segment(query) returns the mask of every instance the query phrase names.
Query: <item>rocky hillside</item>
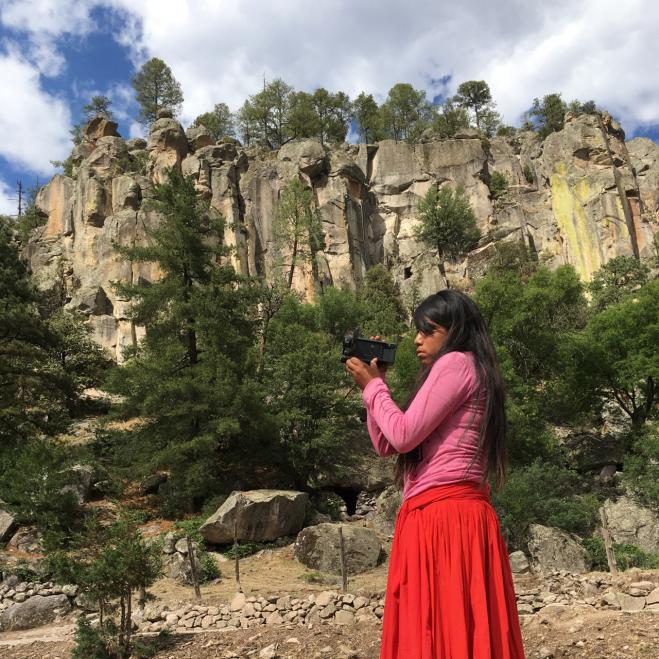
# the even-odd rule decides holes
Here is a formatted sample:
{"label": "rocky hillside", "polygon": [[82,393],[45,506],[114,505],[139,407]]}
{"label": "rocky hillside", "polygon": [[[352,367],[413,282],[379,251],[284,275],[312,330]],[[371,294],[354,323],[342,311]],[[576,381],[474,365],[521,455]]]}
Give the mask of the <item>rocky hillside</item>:
{"label": "rocky hillside", "polygon": [[[551,268],[570,262],[586,280],[608,259],[618,255],[650,256],[659,223],[659,145],[643,137],[626,142],[621,127],[607,115],[567,116],[564,128],[541,142],[533,132],[486,140],[469,128],[451,139],[424,141],[414,145],[389,140],[374,144],[324,146],[313,140],[293,141],[277,151],[245,149],[229,138],[214,145],[204,127],[185,130],[170,116],[162,116],[152,126],[148,141],[121,139],[113,122],[98,118],[86,125],[83,141],[73,153],[73,178],[57,174],[37,195],[37,209],[48,221],[36,231],[24,253],[42,289],[63,282],[68,306],[88,313],[97,340],[118,358],[124,346],[139,338],[140,331],[127,320],[127,304],[114,292],[112,281],[152,281],[160,274],[149,265],[119,261],[113,244],[139,245],[159,218],[142,204],[153,182],[162,182],[166,169],[174,165],[196,178],[198,192],[228,219],[226,241],[235,247],[233,258],[236,270],[249,275],[268,274],[274,263],[272,212],[282,188],[297,175],[312,187],[325,230],[324,249],[319,255],[320,284],[357,287],[369,266],[383,262],[392,272],[405,296],[417,287],[421,297],[444,286],[435,255],[413,238],[417,202],[434,182],[463,185],[476,213],[483,238],[463,262],[446,264],[450,281],[468,288],[483,272],[497,240],[524,240]],[[310,298],[314,291],[311,272],[298,269],[293,286]],[[509,189],[494,201],[488,185],[494,171],[505,174]]]}

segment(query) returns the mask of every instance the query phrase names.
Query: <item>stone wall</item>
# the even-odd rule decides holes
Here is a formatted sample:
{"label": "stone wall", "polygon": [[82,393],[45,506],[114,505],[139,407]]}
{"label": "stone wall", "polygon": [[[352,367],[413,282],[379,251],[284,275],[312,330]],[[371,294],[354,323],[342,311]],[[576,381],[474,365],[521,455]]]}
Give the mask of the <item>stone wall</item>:
{"label": "stone wall", "polygon": [[[318,255],[318,282],[314,282],[309,266],[297,269],[293,285],[310,300],[319,286],[335,285],[358,288],[368,267],[384,262],[406,296],[415,288],[422,297],[445,286],[434,253],[413,238],[417,203],[431,185],[463,186],[474,209],[483,237],[477,248],[462,261],[446,264],[451,283],[468,287],[482,274],[493,247],[499,240],[524,240],[551,268],[570,262],[586,280],[608,259],[621,254],[650,256],[659,216],[659,145],[641,138],[625,143],[623,131],[606,115],[567,116],[565,127],[541,143],[533,132],[486,141],[469,129],[455,138],[412,144],[388,140],[372,145],[334,145],[328,148],[311,139],[290,142],[277,151],[243,148],[233,139],[213,144],[202,128],[190,129],[187,134],[173,118],[163,117],[154,122],[148,140],[123,140],[116,132],[116,123],[96,119],[85,128],[83,141],[74,154],[74,179],[57,174],[39,193],[36,206],[48,222],[34,234],[24,253],[41,288],[62,284],[69,307],[86,312],[97,339],[117,359],[125,346],[140,339],[141,331],[127,319],[127,302],[115,293],[112,282],[149,282],[160,276],[156,266],[119,260],[114,246],[144,244],[159,218],[143,204],[153,182],[162,182],[167,167],[176,166],[195,178],[197,191],[228,220],[225,241],[234,247],[232,262],[241,274],[268,275],[277,256],[271,217],[282,190],[291,179],[298,176],[312,188],[325,232],[324,248]],[[493,171],[504,173],[510,185],[504,199],[492,201],[487,184]],[[146,161],[145,175],[134,172]],[[533,183],[527,182],[524,172],[532,172]]]}

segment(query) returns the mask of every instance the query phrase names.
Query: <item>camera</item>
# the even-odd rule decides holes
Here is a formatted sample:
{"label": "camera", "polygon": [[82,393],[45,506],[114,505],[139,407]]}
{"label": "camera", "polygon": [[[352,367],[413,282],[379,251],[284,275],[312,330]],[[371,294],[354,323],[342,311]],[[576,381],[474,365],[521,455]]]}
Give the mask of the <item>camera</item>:
{"label": "camera", "polygon": [[341,362],[345,363],[350,357],[357,357],[369,365],[374,356],[380,365],[393,365],[395,357],[396,344],[388,343],[383,341],[363,338],[359,336],[359,330],[356,330],[352,333],[346,334],[343,340],[342,349]]}

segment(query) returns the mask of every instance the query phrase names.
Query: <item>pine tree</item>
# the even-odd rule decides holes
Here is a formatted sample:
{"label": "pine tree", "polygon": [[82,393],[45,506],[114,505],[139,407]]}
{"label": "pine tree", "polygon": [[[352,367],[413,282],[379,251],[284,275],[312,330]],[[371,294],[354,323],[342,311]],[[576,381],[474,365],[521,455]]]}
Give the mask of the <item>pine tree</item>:
{"label": "pine tree", "polygon": [[473,112],[477,129],[483,130],[489,134],[494,134],[498,120],[500,124],[498,116],[494,109],[494,103],[489,86],[485,81],[472,80],[461,83],[453,100],[460,107],[464,108]]}
{"label": "pine tree", "polygon": [[132,302],[132,320],[146,328],[146,337],[128,357],[126,363],[114,371],[107,386],[126,397],[121,412],[126,415],[136,414],[145,420],[141,425],[110,439],[115,460],[120,462],[135,476],[146,475],[159,468],[170,471],[168,499],[169,511],[173,513],[201,501],[221,488],[224,471],[239,463],[238,456],[250,451],[250,441],[257,442],[267,426],[261,422],[259,397],[252,391],[249,377],[249,352],[254,343],[255,292],[251,287],[240,285],[241,280],[226,260],[230,250],[223,243],[223,221],[196,197],[193,180],[172,169],[167,182],[154,188],[151,206],[161,214],[162,222],[149,233],[150,245],[141,247],[118,248],[125,259],[156,264],[163,274],[161,279],[147,286],[127,284],[117,286],[119,293]]}
{"label": "pine tree", "polygon": [[469,116],[466,109],[457,105],[452,99],[448,99],[439,111],[435,112],[432,127],[435,133],[441,137],[446,138],[452,137],[460,130],[469,126]]}
{"label": "pine tree", "polygon": [[350,100],[344,92],[329,93],[325,88],[317,88],[312,95],[312,102],[317,118],[318,131],[317,136],[321,143],[332,142],[344,142],[352,116],[352,110]]}
{"label": "pine tree", "polygon": [[132,81],[132,85],[136,93],[136,99],[140,106],[140,119],[143,124],[148,126],[156,120],[159,111],[163,109],[171,110],[176,116],[180,110],[183,100],[183,96],[180,84],[176,81],[170,68],[164,61],[158,58],[152,58],[143,65]]}
{"label": "pine tree", "polygon": [[430,110],[423,90],[415,90],[409,83],[398,83],[389,90],[388,96],[380,111],[384,129],[387,135],[396,140],[406,140],[412,142],[418,138],[425,128],[429,127]]}
{"label": "pine tree", "polygon": [[303,304],[291,293],[285,300],[271,322],[263,377],[264,393],[268,400],[269,413],[274,417],[278,431],[274,436],[270,449],[281,470],[296,488],[307,489],[330,469],[339,469],[354,461],[351,451],[357,443],[357,438],[360,427],[357,417],[360,401],[355,397],[347,397],[345,369],[338,358],[340,353],[338,339],[321,330],[318,324],[320,316],[315,305]]}
{"label": "pine tree", "polygon": [[536,122],[535,127],[539,134],[540,138],[544,140],[550,133],[562,130],[564,123],[564,119],[567,109],[567,105],[562,99],[560,93],[552,93],[544,96],[542,100],[535,98],[531,108],[528,113],[529,116],[534,118]]}
{"label": "pine tree", "polygon": [[368,143],[372,143],[384,139],[382,123],[382,119],[378,105],[371,94],[366,95],[363,91],[353,102],[353,109],[361,141]]}
{"label": "pine tree", "polygon": [[111,120],[113,119],[113,112],[109,109],[112,102],[107,96],[101,95],[94,95],[89,102],[83,106],[82,110],[88,120],[98,116]]}
{"label": "pine tree", "polygon": [[470,249],[476,244],[480,236],[480,232],[477,226],[475,214],[462,188],[454,190],[448,187],[444,187],[438,190],[435,186],[431,186],[426,194],[418,203],[417,208],[420,224],[416,231],[417,238],[436,249],[438,254],[438,266],[448,288],[449,283],[445,273],[444,262],[445,258],[456,258]]}
{"label": "pine tree", "polygon": [[233,136],[235,132],[233,121],[233,116],[228,106],[224,103],[217,103],[211,112],[207,112],[200,115],[194,120],[192,126],[203,126],[208,129],[211,134],[212,138],[216,141],[225,136]]}
{"label": "pine tree", "polygon": [[377,335],[395,337],[405,329],[406,312],[398,289],[391,273],[382,265],[378,264],[367,271],[365,279],[359,292],[359,297],[362,314],[361,327],[364,336]]}
{"label": "pine tree", "polygon": [[47,434],[64,427],[67,420],[65,401],[70,392],[70,383],[63,372],[50,363],[48,351],[57,343],[39,312],[40,298],[29,279],[23,263],[19,260],[17,249],[9,219],[0,217],[0,324],[0,445],[11,446],[43,433]]}
{"label": "pine tree", "polygon": [[299,262],[307,262],[311,264],[314,276],[314,282],[318,280],[316,258],[316,253],[322,249],[323,234],[320,219],[312,191],[306,187],[299,179],[293,179],[284,189],[276,206],[273,230],[275,237],[275,246],[279,251],[283,249],[290,250],[290,261],[287,265],[288,271],[286,278],[288,289],[292,288],[294,274]]}

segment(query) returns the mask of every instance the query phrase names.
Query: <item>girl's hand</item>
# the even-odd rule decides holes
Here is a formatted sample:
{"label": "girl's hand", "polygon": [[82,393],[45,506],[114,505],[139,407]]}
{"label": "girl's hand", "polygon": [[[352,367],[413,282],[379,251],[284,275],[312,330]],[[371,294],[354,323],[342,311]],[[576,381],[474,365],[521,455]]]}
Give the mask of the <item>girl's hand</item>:
{"label": "girl's hand", "polygon": [[346,362],[346,366],[349,373],[353,378],[358,387],[363,390],[370,381],[375,378],[382,377],[381,370],[382,367],[378,367],[377,362],[377,358],[373,358],[370,364],[366,364],[356,357],[351,357]]}

